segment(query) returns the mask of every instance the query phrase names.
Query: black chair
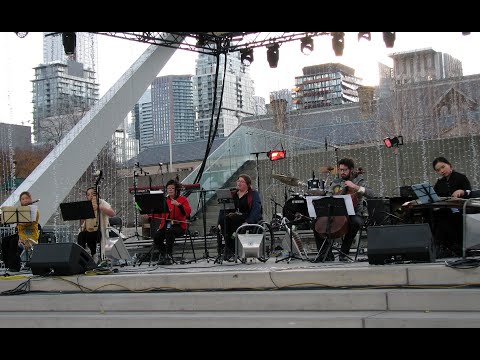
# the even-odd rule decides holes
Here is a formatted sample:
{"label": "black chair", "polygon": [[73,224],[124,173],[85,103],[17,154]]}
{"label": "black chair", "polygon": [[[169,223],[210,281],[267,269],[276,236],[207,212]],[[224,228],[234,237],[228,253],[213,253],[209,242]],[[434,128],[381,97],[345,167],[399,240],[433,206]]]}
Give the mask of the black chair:
{"label": "black chair", "polygon": [[120,217],[116,216],[109,218],[109,224],[110,226],[115,228],[120,232],[121,232],[123,224],[122,220]]}

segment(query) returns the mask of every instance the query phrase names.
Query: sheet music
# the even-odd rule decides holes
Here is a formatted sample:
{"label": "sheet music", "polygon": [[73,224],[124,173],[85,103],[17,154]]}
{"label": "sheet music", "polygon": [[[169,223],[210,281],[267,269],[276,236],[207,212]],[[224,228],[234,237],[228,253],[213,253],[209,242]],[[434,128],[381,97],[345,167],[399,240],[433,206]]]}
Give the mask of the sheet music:
{"label": "sheet music", "polygon": [[34,205],[29,205],[30,209],[30,221],[32,222],[36,221],[37,212],[38,210],[38,206]]}
{"label": "sheet music", "polygon": [[[313,200],[316,200],[324,198],[329,196],[306,196],[308,212],[310,217],[312,218],[316,218],[316,212],[313,204]],[[348,215],[356,215],[352,200],[351,195],[335,195],[332,197],[337,198],[343,198],[345,202],[347,210]]]}

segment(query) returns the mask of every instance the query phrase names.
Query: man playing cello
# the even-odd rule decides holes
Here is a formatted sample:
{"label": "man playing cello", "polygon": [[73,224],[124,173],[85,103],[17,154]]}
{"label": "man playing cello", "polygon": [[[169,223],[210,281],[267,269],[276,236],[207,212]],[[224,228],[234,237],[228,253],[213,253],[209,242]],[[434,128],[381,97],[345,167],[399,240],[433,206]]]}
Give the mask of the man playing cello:
{"label": "man playing cello", "polygon": [[[368,210],[362,198],[371,198],[375,196],[374,191],[367,186],[362,174],[363,172],[354,170],[355,165],[353,160],[349,158],[344,158],[338,161],[338,170],[340,177],[335,178],[332,182],[326,194],[327,196],[340,195],[344,195],[351,194],[356,215],[349,216],[348,223],[348,229],[343,238],[341,249],[339,256],[339,261],[346,261],[352,244],[358,231],[364,223],[364,219],[368,214]],[[318,250],[322,246],[323,240],[321,236],[315,230],[314,233]],[[333,254],[329,253],[325,260],[334,261]],[[317,258],[323,259],[323,255]]]}

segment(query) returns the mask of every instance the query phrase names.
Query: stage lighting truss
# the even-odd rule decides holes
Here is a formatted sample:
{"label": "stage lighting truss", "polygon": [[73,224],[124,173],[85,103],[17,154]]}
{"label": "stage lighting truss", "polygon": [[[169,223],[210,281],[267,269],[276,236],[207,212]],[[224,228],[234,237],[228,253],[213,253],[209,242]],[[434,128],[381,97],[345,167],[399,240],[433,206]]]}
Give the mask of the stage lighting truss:
{"label": "stage lighting truss", "polygon": [[386,137],[383,141],[386,147],[388,148],[397,147],[401,145],[403,145],[403,136],[399,135],[400,136],[390,137]]}

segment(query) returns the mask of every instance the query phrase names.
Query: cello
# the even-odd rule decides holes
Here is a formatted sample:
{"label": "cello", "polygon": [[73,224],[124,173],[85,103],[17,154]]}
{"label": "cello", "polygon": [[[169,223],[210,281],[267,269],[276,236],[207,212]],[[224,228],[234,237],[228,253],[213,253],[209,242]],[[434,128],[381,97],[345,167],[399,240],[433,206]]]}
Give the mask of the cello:
{"label": "cello", "polygon": [[[314,229],[316,233],[322,237],[337,238],[344,237],[342,236],[346,235],[349,229],[349,219],[348,215],[341,215],[339,216],[334,216],[330,217],[326,216],[318,217],[315,222],[315,226]],[[343,186],[339,192],[334,195],[350,195],[352,199],[353,206],[355,209],[358,204],[358,198],[355,191],[347,186]],[[351,180],[355,179],[359,175],[364,173],[363,168],[358,168],[358,170],[352,172],[353,176]],[[330,220],[330,229],[328,229],[328,220]]]}

